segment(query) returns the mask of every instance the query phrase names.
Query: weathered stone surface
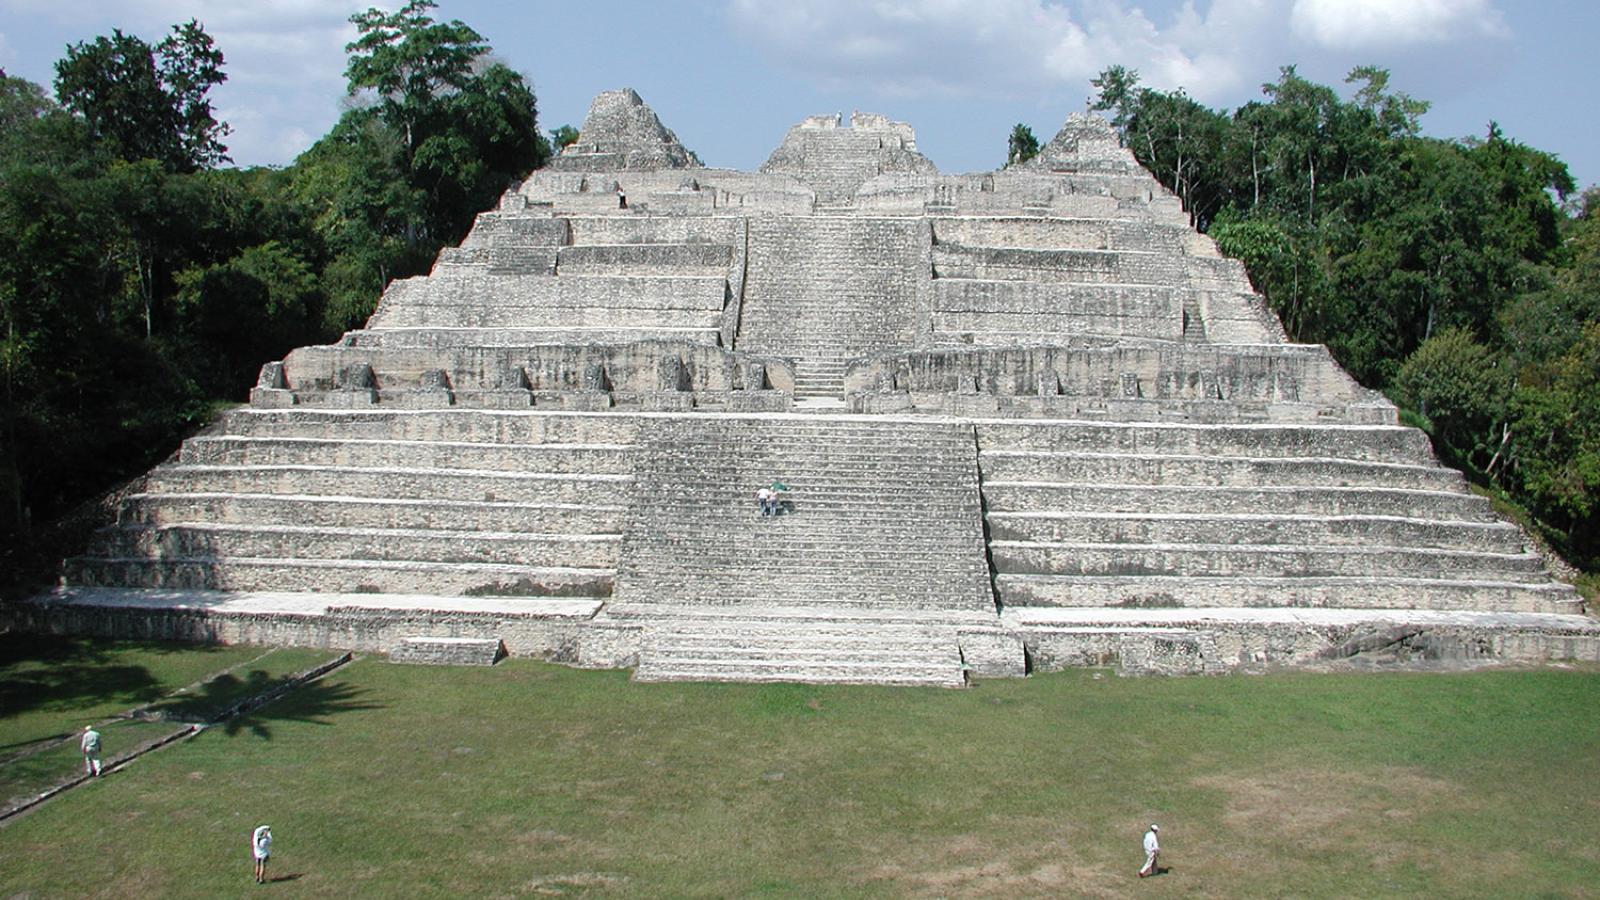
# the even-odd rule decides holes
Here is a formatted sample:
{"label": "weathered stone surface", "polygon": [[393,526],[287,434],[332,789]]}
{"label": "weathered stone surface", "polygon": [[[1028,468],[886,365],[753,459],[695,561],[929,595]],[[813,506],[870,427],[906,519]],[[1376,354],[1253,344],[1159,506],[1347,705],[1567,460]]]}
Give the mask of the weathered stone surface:
{"label": "weathered stone surface", "polygon": [[686,168],[696,165],[678,139],[631,88],[600,93],[595,99],[580,129],[578,139],[549,164],[552,170],[596,172],[618,170]]}

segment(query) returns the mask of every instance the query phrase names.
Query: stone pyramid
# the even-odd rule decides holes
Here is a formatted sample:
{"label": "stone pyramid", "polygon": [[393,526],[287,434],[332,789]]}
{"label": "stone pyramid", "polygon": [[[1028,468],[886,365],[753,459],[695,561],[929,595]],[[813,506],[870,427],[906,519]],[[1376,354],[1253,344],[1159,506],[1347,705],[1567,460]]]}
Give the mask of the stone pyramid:
{"label": "stone pyramid", "polygon": [[664,127],[655,114],[631,88],[601,93],[595,98],[580,130],[578,140],[564,148],[547,168],[556,171],[575,171],[648,170],[693,167],[697,165],[673,132]]}
{"label": "stone pyramid", "polygon": [[[452,640],[588,666],[635,666],[637,678],[836,681],[947,685],[1062,666],[1116,664],[1129,671],[1206,672],[1352,657],[1513,660],[1600,659],[1600,631],[1571,587],[1553,579],[1525,535],[1436,460],[1423,433],[1398,425],[1394,406],[1349,378],[1322,347],[1290,343],[1237,262],[1224,258],[1098,118],[1074,115],[1034,162],[986,174],[942,175],[917,150],[911,127],[874,115],[810,118],[791,131],[760,173],[698,167],[632,90],[597,97],[579,143],[482,214],[463,245],[442,251],[430,275],[392,282],[367,327],[265,366],[249,406],[231,412],[148,475],[85,554],[66,563],[62,588],[15,613],[22,627],[394,651]],[[754,491],[780,481],[778,515],[759,515]]]}

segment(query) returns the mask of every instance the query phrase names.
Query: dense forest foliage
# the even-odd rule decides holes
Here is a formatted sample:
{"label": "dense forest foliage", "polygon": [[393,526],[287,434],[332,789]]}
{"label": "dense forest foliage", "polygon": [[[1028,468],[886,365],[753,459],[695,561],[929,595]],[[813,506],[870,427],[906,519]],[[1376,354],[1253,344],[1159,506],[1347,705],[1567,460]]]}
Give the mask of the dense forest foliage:
{"label": "dense forest foliage", "polygon": [[[244,399],[260,365],[300,345],[325,342],[366,319],[387,281],[425,271],[440,247],[460,241],[477,212],[550,155],[531,88],[467,24],[434,20],[432,0],[413,0],[397,12],[372,9],[351,18],[359,36],[346,47],[349,107],[328,133],[286,168],[227,168],[227,124],[217,120],[207,95],[226,79],[224,55],[197,21],[180,24],[155,45],[120,31],[67,47],[51,90],[0,72],[0,533],[8,548],[77,504],[153,464],[217,406]],[[1393,397],[1453,463],[1529,508],[1561,548],[1592,567],[1600,549],[1600,193],[1578,197],[1562,163],[1489,127],[1483,138],[1449,142],[1419,135],[1426,104],[1391,89],[1382,69],[1356,69],[1349,100],[1286,69],[1260,100],[1228,113],[1139,85],[1137,72],[1114,66],[1096,80],[1100,102],[1142,162],[1182,198],[1195,223],[1239,259],[1296,340],[1326,343],[1353,375]],[[1020,123],[1009,136],[1008,163],[1038,152],[1032,131]],[[553,132],[558,144],[577,137],[565,126]]]}
{"label": "dense forest foliage", "polygon": [[359,37],[346,47],[349,108],[330,131],[287,168],[225,168],[228,125],[216,120],[207,94],[226,79],[224,55],[197,21],[180,24],[156,45],[121,32],[69,46],[57,65],[53,96],[39,85],[0,73],[0,531],[8,549],[34,529],[168,454],[218,404],[244,399],[261,364],[301,345],[325,342],[366,319],[388,279],[425,272],[441,246],[460,242],[477,211],[491,206],[505,187],[548,158],[550,146],[537,130],[535,97],[523,77],[493,59],[482,37],[460,21],[435,21],[430,0],[414,0],[396,13],[373,9],[351,18]]}
{"label": "dense forest foliage", "polygon": [[1112,66],[1095,79],[1098,109],[1107,111],[1135,156],[1184,202],[1194,224],[1216,239],[1222,251],[1245,262],[1254,284],[1282,319],[1293,340],[1328,345],[1340,363],[1365,385],[1382,390],[1402,408],[1404,419],[1427,430],[1441,455],[1482,485],[1511,497],[1534,515],[1557,547],[1588,568],[1600,561],[1600,190],[1577,196],[1568,170],[1556,157],[1511,140],[1491,121],[1482,137],[1451,141],[1420,136],[1420,119],[1429,105],[1391,88],[1387,71],[1367,66],[1350,72],[1350,99],[1285,67],[1259,100],[1229,112],[1209,109],[1179,91],[1161,92],[1140,86],[1137,71]]}

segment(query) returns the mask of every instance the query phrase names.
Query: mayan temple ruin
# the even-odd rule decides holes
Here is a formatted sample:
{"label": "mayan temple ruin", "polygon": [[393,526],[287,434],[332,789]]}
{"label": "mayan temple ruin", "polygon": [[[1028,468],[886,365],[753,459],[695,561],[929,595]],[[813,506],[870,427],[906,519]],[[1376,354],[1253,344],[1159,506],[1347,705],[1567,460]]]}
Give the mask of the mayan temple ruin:
{"label": "mayan temple ruin", "polygon": [[[1035,159],[994,172],[943,175],[918,149],[910,126],[874,115],[812,117],[793,127],[756,173],[702,167],[631,89],[597,96],[576,142],[480,216],[462,245],[442,251],[429,275],[392,282],[366,327],[264,366],[248,406],[231,411],[145,477],[83,555],[65,561],[61,587],[14,612],[25,628],[111,635],[340,647],[423,661],[488,662],[507,652],[596,667],[633,667],[638,679],[794,680],[946,685],[1076,665],[1114,665],[1131,672],[1204,673],[1372,656],[1413,660],[1600,660],[1600,629],[1516,526],[1499,518],[1385,398],[1355,383],[1321,346],[1292,344],[1238,262],[1224,258],[1101,118],[1075,113]],[[754,492],[781,481],[779,515],[759,515]]]}

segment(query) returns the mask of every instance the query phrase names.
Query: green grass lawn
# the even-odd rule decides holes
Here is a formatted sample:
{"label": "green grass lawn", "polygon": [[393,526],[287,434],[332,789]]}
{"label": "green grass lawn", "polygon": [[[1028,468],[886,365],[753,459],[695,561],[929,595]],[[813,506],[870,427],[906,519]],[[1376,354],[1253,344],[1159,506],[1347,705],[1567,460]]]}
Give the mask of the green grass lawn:
{"label": "green grass lawn", "polygon": [[153,701],[269,652],[261,647],[212,647],[156,642],[123,642],[24,634],[0,634],[0,757],[8,756],[38,741],[68,736],[87,725]]}
{"label": "green grass lawn", "polygon": [[[80,788],[0,830],[0,896],[221,897],[270,892],[304,896],[940,897],[1117,896],[1589,896],[1600,890],[1600,782],[1591,775],[1600,753],[1600,672],[1567,670],[1446,674],[1302,674],[1137,680],[1083,670],[980,684],[969,690],[629,683],[626,673],[578,671],[514,659],[487,670],[410,667],[363,659],[251,716],[146,757],[113,777]],[[286,879],[259,890],[250,881],[247,836],[260,823],[272,824],[277,841],[269,875]],[[1139,882],[1139,837],[1152,820],[1162,825],[1164,876]]]}
{"label": "green grass lawn", "polygon": [[[258,694],[337,655],[330,652],[293,648],[217,647],[38,636],[0,635],[0,755],[0,807],[32,798],[84,770],[77,736],[83,724],[95,723],[102,735],[102,757],[107,765],[122,754],[183,729],[181,723],[210,721],[244,698]],[[147,717],[133,718],[124,715],[136,707],[144,709]]]}

